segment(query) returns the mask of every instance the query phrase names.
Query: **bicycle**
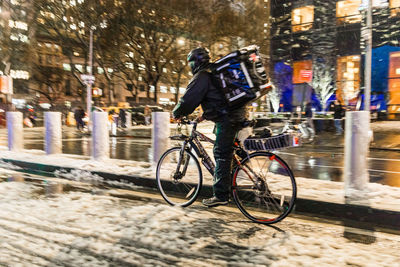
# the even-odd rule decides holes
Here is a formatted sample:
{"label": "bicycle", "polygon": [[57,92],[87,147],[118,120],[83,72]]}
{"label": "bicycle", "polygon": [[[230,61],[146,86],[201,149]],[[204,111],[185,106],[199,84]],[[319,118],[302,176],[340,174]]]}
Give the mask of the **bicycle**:
{"label": "bicycle", "polygon": [[[238,140],[235,140],[233,162],[231,188],[230,192],[236,205],[244,216],[255,222],[263,224],[271,224],[281,221],[291,212],[295,204],[297,189],[295,179],[291,170],[286,162],[274,153],[267,151],[257,151],[249,154],[240,144]],[[156,171],[156,177],[158,189],[165,201],[171,205],[186,207],[192,204],[197,198],[203,183],[203,175],[198,158],[213,177],[215,167],[214,163],[209,156],[200,141],[204,141],[214,144],[214,141],[196,130],[198,122],[194,121],[182,120],[181,125],[188,124],[193,126],[190,135],[179,134],[169,137],[173,140],[183,141],[182,145],[167,150],[159,159]],[[192,151],[197,155],[197,158]]]}
{"label": "bicycle", "polygon": [[297,125],[293,124],[292,120],[284,120],[285,123],[280,133],[287,133],[298,132],[300,136],[301,142],[302,143],[312,143],[314,140],[315,136],[315,132],[313,128],[309,126],[307,121],[303,121]]}

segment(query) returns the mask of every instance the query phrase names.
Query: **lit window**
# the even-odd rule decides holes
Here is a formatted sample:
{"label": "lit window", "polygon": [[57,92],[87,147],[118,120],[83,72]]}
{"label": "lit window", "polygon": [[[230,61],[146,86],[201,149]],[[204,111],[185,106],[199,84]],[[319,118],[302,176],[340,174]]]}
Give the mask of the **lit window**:
{"label": "lit window", "polygon": [[179,89],[179,93],[182,94],[184,94],[186,90],[186,88],[180,87]]}
{"label": "lit window", "polygon": [[400,14],[400,0],[390,0],[389,6],[391,10],[390,9],[391,13],[391,16],[395,16]]}
{"label": "lit window", "polygon": [[305,31],[311,29],[314,17],[314,6],[306,6],[298,8],[292,10],[292,31],[294,32],[301,31]]}
{"label": "lit window", "polygon": [[339,57],[337,61],[337,94],[340,99],[350,100],[356,98],[358,94],[360,87],[360,56],[355,55],[353,56],[349,56]]}
{"label": "lit window", "polygon": [[71,69],[71,68],[70,64],[64,63],[63,64],[63,69],[67,71],[70,71]]}
{"label": "lit window", "polygon": [[22,79],[26,80],[29,79],[29,72],[22,70],[10,70],[10,76],[14,79]]}
{"label": "lit window", "polygon": [[28,30],[28,26],[27,23],[21,21],[17,21],[9,20],[9,27],[14,28],[25,30]]}
{"label": "lit window", "polygon": [[[389,96],[389,100],[388,104],[391,105],[400,105],[400,52],[394,52],[390,53],[389,73],[388,86]],[[395,111],[390,108],[389,107],[389,112],[392,112]]]}
{"label": "lit window", "polygon": [[312,81],[312,61],[310,60],[304,60],[306,61],[301,61],[293,62],[293,84],[295,84],[308,83]]}
{"label": "lit window", "polygon": [[167,69],[165,68],[163,68],[163,73],[167,73]]}
{"label": "lit window", "polygon": [[167,93],[168,91],[167,87],[165,86],[160,86],[160,92],[163,93]]}
{"label": "lit window", "polygon": [[79,64],[76,64],[75,67],[78,71],[83,72],[83,66]]}
{"label": "lit window", "polygon": [[344,1],[341,1],[337,2],[336,7],[336,14],[338,23],[342,24],[345,23],[356,23],[361,22],[361,15],[359,11],[359,9],[362,0],[348,0]]}
{"label": "lit window", "polygon": [[155,90],[154,91],[155,88],[152,84],[150,87],[150,92],[154,92]]}
{"label": "lit window", "polygon": [[170,92],[174,94],[176,93],[176,88],[174,87],[170,87]]}

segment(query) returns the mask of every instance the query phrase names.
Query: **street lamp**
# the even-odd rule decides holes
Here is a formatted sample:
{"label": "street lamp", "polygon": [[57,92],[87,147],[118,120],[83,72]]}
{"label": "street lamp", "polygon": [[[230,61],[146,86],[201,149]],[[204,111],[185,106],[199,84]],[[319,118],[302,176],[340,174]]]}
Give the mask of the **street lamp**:
{"label": "street lamp", "polygon": [[92,105],[92,84],[94,83],[95,79],[96,78],[92,75],[92,71],[93,47],[93,30],[91,27],[90,32],[89,51],[89,73],[85,75],[81,75],[81,77],[86,85],[87,91],[87,111],[89,122],[88,120],[88,124],[89,126],[90,121]]}

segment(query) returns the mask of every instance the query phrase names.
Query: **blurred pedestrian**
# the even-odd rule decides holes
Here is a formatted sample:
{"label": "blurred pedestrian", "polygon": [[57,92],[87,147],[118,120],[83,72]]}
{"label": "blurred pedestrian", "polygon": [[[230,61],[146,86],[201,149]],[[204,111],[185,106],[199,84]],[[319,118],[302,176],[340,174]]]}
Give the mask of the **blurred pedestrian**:
{"label": "blurred pedestrian", "polygon": [[146,105],[144,109],[145,125],[149,125],[150,123],[151,110],[150,109],[148,105]]}
{"label": "blurred pedestrian", "polygon": [[83,119],[85,117],[85,113],[82,107],[78,106],[74,113],[74,117],[76,122],[77,129],[79,130],[83,130],[85,126]]}
{"label": "blurred pedestrian", "polygon": [[343,134],[342,121],[344,111],[342,106],[338,100],[336,99],[334,102],[333,108],[334,114],[334,122],[336,131],[336,135],[341,135]]}
{"label": "blurred pedestrian", "polygon": [[309,101],[306,105],[305,110],[305,116],[307,120],[308,125],[313,129],[314,133],[315,133],[315,129],[313,121],[313,116],[312,105]]}
{"label": "blurred pedestrian", "polygon": [[36,116],[34,114],[30,114],[29,117],[28,117],[31,122],[33,127],[37,126],[36,125]]}
{"label": "blurred pedestrian", "polygon": [[120,109],[119,114],[120,127],[125,128],[126,128],[126,111],[124,109]]}

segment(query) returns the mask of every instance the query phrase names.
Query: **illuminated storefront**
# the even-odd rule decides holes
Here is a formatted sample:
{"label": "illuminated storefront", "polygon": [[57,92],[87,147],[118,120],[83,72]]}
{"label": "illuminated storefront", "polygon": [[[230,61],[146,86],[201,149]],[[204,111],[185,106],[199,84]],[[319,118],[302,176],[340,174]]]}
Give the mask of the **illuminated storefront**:
{"label": "illuminated storefront", "polygon": [[292,32],[305,31],[311,29],[313,24],[314,16],[314,6],[303,6],[305,7],[296,8],[292,10]]}
{"label": "illuminated storefront", "polygon": [[304,61],[299,61],[293,62],[293,84],[295,84],[308,83],[312,81],[312,61],[310,60],[306,60]]}
{"label": "illuminated storefront", "polygon": [[337,90],[336,92],[337,98],[347,104],[351,104],[357,97],[360,89],[360,56],[356,55],[351,55],[353,56],[348,56],[338,57],[337,62]]}
{"label": "illuminated storefront", "polygon": [[292,81],[293,85],[292,100],[292,106],[303,106],[307,103],[310,102],[312,93],[312,88],[310,84],[312,81],[312,60],[305,60],[303,61],[297,61],[293,62],[293,72]]}
{"label": "illuminated storefront", "polygon": [[390,0],[389,4],[391,15],[392,16],[396,16],[400,15],[400,0]]}
{"label": "illuminated storefront", "polygon": [[400,52],[393,52],[391,53],[390,54],[389,69],[388,90],[389,94],[388,111],[391,113],[400,113]]}
{"label": "illuminated storefront", "polygon": [[357,23],[361,22],[361,15],[359,11],[359,8],[361,4],[361,0],[347,0],[345,1],[340,1],[336,3],[336,15],[338,24],[349,23]]}

